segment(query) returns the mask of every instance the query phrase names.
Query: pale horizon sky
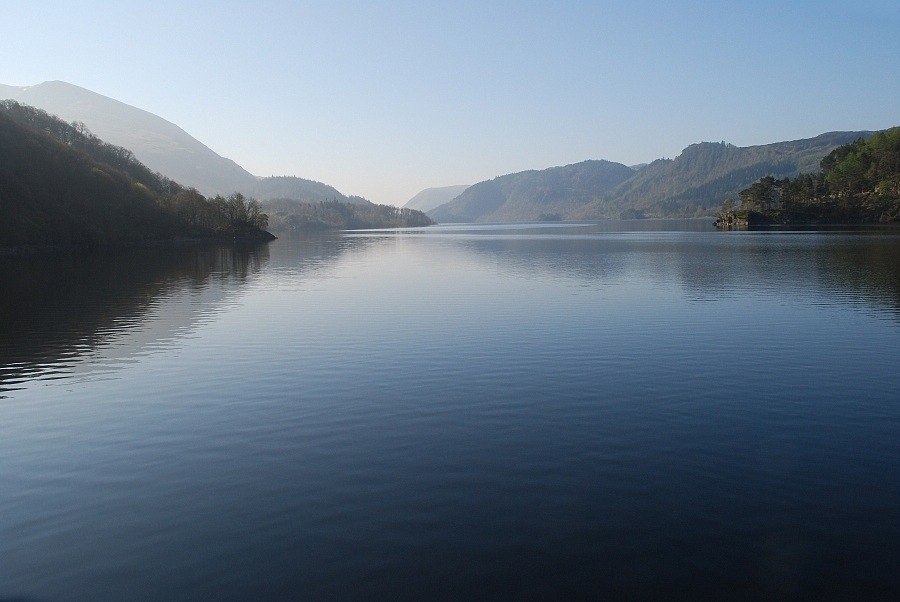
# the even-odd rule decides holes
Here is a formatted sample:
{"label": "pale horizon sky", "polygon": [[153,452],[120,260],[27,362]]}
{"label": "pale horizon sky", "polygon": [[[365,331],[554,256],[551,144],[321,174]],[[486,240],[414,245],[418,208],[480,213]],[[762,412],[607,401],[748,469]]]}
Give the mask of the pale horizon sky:
{"label": "pale horizon sky", "polygon": [[726,1],[534,2],[191,2],[159,0],[149,2],[2,0],[0,83],[21,87],[58,79],[160,115],[257,176],[294,175],[331,184],[343,193],[400,206],[424,188],[477,182],[508,173],[601,158],[630,165],[676,156],[692,142],[721,141],[746,146],[810,137],[834,130],[876,130],[900,125],[900,7],[897,2]]}

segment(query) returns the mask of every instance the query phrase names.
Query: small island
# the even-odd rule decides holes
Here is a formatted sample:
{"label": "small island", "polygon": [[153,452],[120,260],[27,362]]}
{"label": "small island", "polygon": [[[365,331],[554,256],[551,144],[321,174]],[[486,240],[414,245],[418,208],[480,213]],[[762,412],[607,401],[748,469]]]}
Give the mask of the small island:
{"label": "small island", "polygon": [[727,197],[715,225],[722,229],[741,229],[756,226],[781,225],[867,224],[900,222],[900,128],[893,128],[837,148],[821,160],[821,172],[814,174],[800,174],[794,178],[777,179],[768,175],[739,193],[739,204],[735,205],[733,199]]}

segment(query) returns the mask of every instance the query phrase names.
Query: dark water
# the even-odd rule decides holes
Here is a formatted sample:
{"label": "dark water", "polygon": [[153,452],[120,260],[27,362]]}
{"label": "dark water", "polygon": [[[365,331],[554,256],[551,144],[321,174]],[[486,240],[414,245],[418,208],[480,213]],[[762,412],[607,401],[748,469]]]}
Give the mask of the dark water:
{"label": "dark water", "polygon": [[128,252],[114,256],[14,259],[2,266],[0,367],[0,599],[56,600],[437,599],[899,599],[900,591],[900,235],[891,230],[718,233],[705,222],[630,222],[597,226],[457,227],[282,239],[262,248]]}

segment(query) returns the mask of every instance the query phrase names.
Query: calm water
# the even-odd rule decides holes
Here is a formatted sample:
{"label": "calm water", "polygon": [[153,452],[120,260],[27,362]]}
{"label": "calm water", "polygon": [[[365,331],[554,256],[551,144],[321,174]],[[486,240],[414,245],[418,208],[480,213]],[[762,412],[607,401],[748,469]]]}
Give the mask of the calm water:
{"label": "calm water", "polygon": [[565,598],[896,599],[900,596],[900,235],[893,231],[718,233],[705,222],[646,222],[582,226],[452,227],[285,238],[258,249],[154,250],[104,256],[7,260],[0,274],[0,598],[43,601],[253,599],[561,599]]}

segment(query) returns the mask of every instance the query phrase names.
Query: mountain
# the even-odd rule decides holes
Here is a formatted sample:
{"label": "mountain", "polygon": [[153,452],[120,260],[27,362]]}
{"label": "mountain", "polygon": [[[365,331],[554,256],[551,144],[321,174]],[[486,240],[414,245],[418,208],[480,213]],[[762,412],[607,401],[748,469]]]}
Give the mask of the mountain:
{"label": "mountain", "polygon": [[768,224],[840,224],[900,222],[900,127],[895,127],[838,147],[820,161],[821,171],[816,174],[804,173],[794,178],[777,179],[767,175],[738,194],[740,204],[726,203],[717,223],[718,227],[729,228]]}
{"label": "mountain", "polygon": [[871,136],[872,132],[860,131],[856,132],[830,132],[808,139],[781,142],[758,146],[740,147],[725,143],[702,142],[688,146],[676,159],[659,159],[636,172],[633,177],[618,186],[600,199],[573,212],[568,217],[575,219],[593,219],[618,216],[627,211],[658,217],[685,217],[714,214],[727,196],[737,198],[738,193],[762,177],[771,175],[777,178],[793,177],[800,173],[814,173],[819,171],[819,164],[823,157],[839,146]]}
{"label": "mountain", "polygon": [[10,99],[42,109],[69,122],[83,122],[94,135],[108,143],[130,149],[137,159],[150,168],[186,186],[195,188],[205,195],[226,194],[245,189],[255,183],[256,178],[233,161],[222,157],[192,137],[176,125],[151,113],[74,85],[60,81],[49,81],[34,86],[18,87],[0,85],[0,98]]}
{"label": "mountain", "polygon": [[359,196],[346,196],[331,186],[323,183],[292,176],[272,176],[257,180],[253,184],[241,190],[246,194],[261,201],[272,201],[285,199],[310,203],[333,201],[352,204],[367,204],[371,202]]}
{"label": "mountain", "polygon": [[519,222],[546,219],[559,219],[594,201],[634,175],[635,171],[624,165],[607,161],[593,160],[574,164],[537,171],[533,170],[500,176],[471,186],[453,200],[428,212],[429,216],[439,222],[502,222]]}
{"label": "mountain", "polygon": [[748,147],[738,147],[732,144],[703,142],[687,146],[676,159],[659,159],[649,164],[630,167],[606,161],[588,161],[568,166],[509,174],[473,185],[452,200],[426,213],[438,222],[457,222],[530,221],[552,219],[578,220],[629,217],[689,217],[716,214],[726,197],[737,198],[739,192],[764,176],[786,178],[819,171],[822,158],[839,146],[871,137],[872,131],[830,132],[812,138]]}
{"label": "mountain", "polygon": [[319,202],[306,202],[287,199],[275,199],[263,203],[271,228],[276,231],[344,230],[353,229],[373,229],[429,226],[435,223],[424,212],[408,208],[400,208],[390,205],[377,205],[368,201],[364,203],[351,203],[334,200]]}
{"label": "mountain", "polygon": [[194,190],[188,190],[141,164],[129,150],[105,142],[81,128],[38,109],[9,100],[0,101],[0,217],[0,250],[57,247],[107,247],[180,238],[209,239],[235,236],[272,237],[259,229],[265,219],[254,202],[246,203],[242,196],[210,201]]}
{"label": "mountain", "polygon": [[16,87],[0,84],[0,99],[9,99],[41,109],[66,121],[83,123],[94,135],[108,143],[130,149],[137,159],[151,169],[187,187],[195,188],[205,196],[226,195],[237,192],[262,201],[285,199],[315,203],[335,200],[353,204],[364,204],[370,202],[360,197],[344,195],[328,184],[291,176],[277,176],[262,178],[253,175],[231,160],[220,156],[171,122],[148,112],[66,82],[52,81],[28,87]]}
{"label": "mountain", "polygon": [[[818,171],[820,159],[839,146],[870,136],[872,132],[832,132],[809,139],[740,148],[730,144],[703,142],[689,146],[676,159],[660,159],[649,164],[630,167],[606,161],[587,161],[573,165],[506,175],[471,186],[427,189],[406,203],[406,208],[432,204],[428,214],[441,221],[528,221],[544,219],[592,219],[614,217],[714,215],[726,197],[736,198],[739,192],[766,175],[781,179]],[[345,195],[325,183],[294,177],[259,178],[208,148],[177,126],[153,114],[65,82],[54,81],[27,87],[0,86],[0,96],[38,107],[69,122],[81,122],[101,140],[130,150],[149,169],[208,195],[239,192],[267,203],[288,198],[305,203],[337,202],[364,205],[369,202],[359,197]]]}
{"label": "mountain", "polygon": [[452,186],[429,188],[421,191],[404,204],[405,208],[415,209],[426,212],[436,208],[450,201],[456,197],[469,187],[469,185],[456,185]]}

